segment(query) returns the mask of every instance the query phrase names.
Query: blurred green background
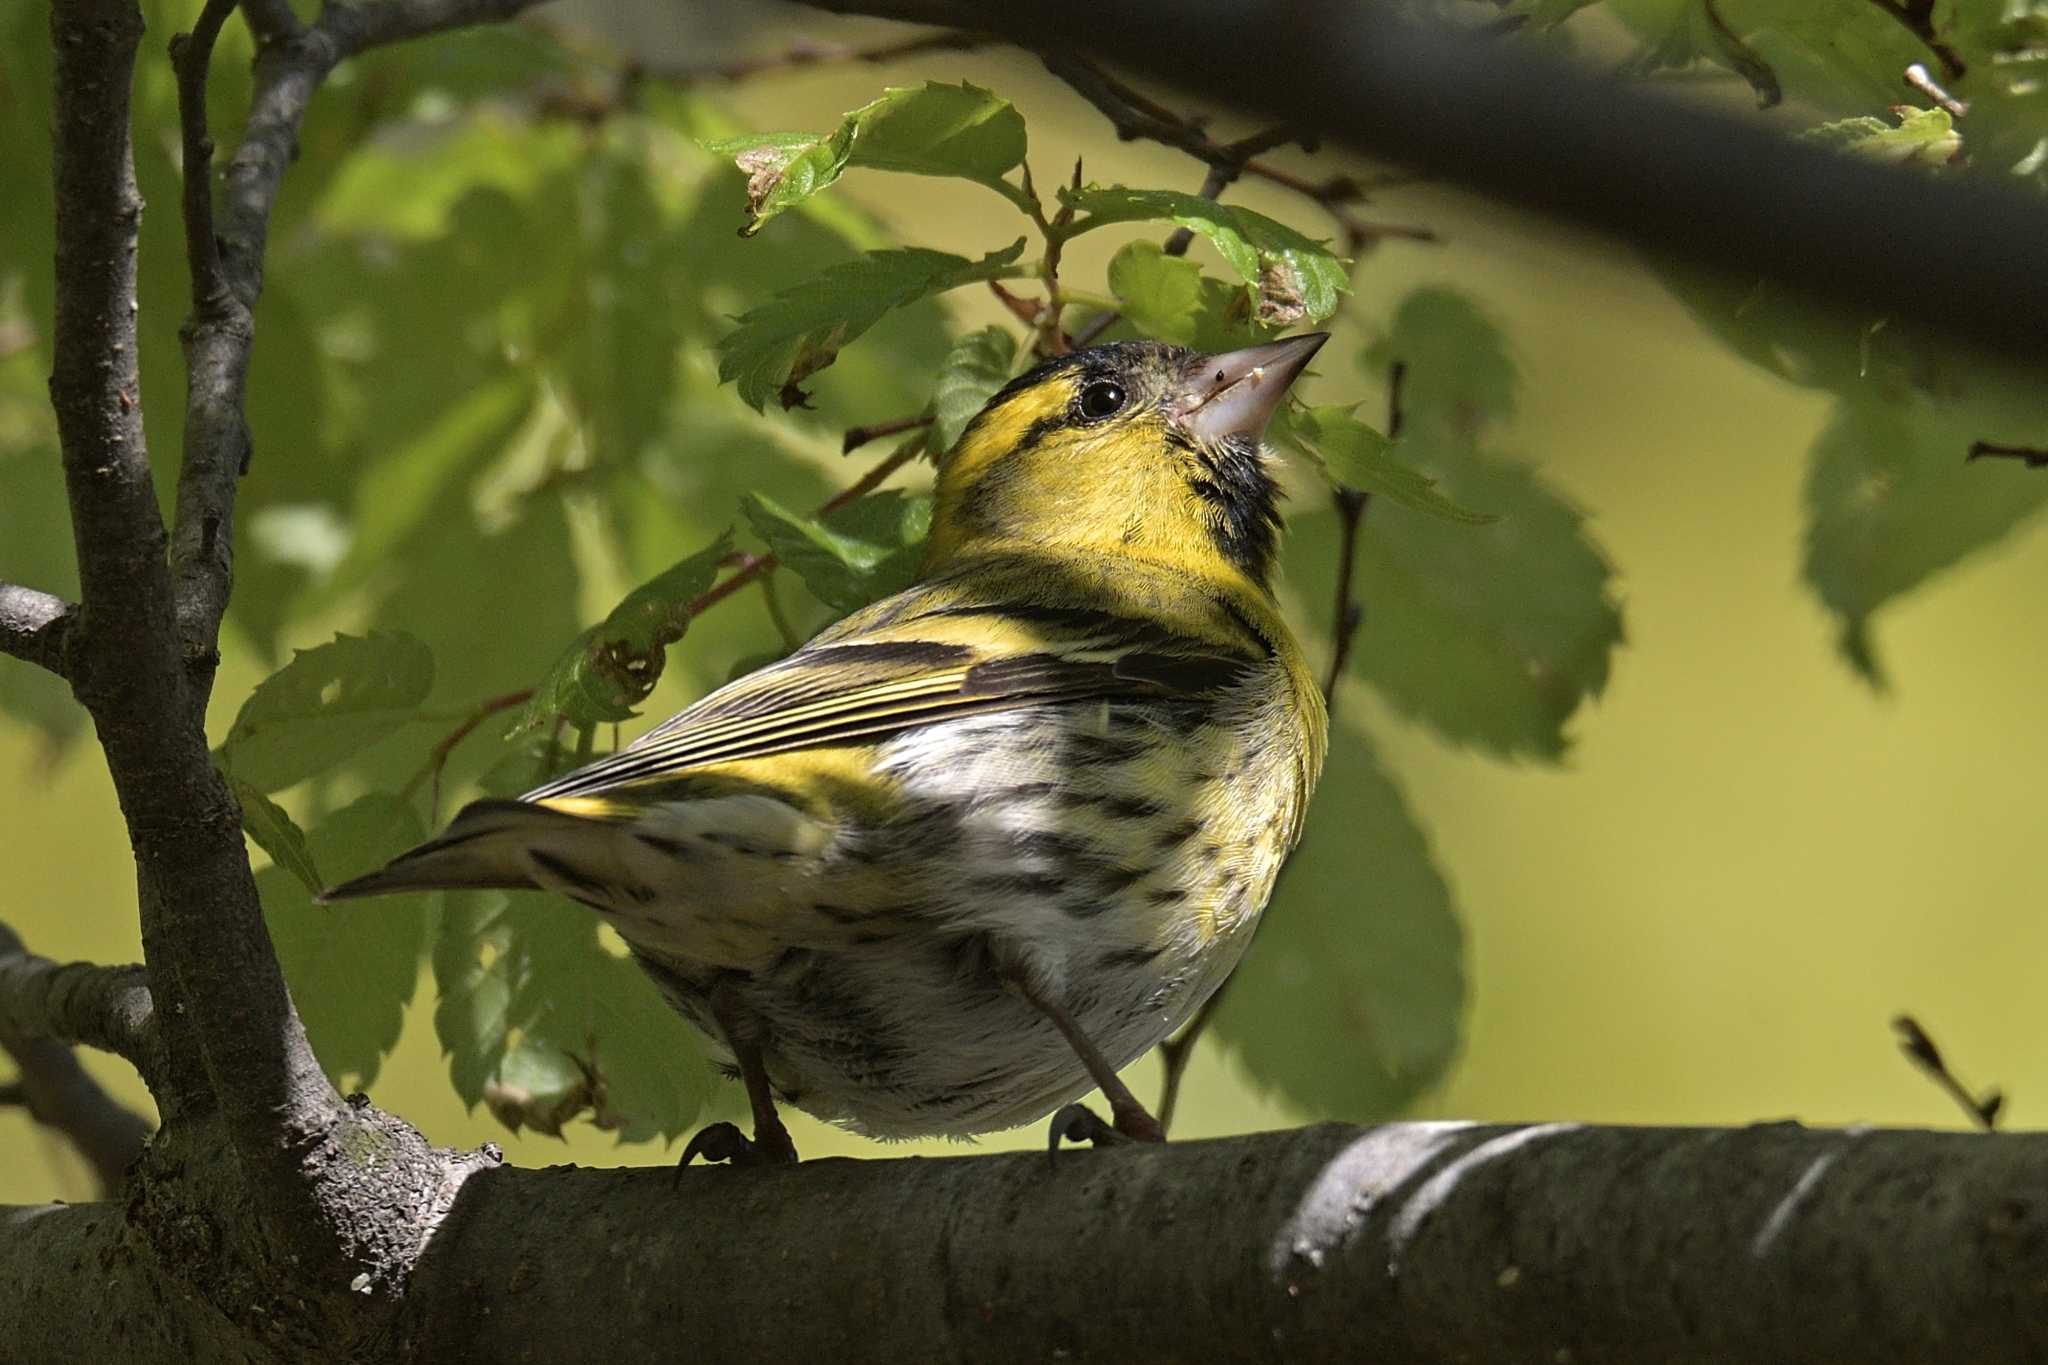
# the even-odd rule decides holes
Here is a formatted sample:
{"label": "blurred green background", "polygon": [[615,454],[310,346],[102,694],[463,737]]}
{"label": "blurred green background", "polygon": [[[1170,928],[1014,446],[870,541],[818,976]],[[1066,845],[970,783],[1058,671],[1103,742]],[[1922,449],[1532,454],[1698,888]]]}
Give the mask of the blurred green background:
{"label": "blurred green background", "polygon": [[[2041,976],[2048,949],[2048,872],[2036,775],[2048,768],[2048,712],[2039,703],[2048,630],[2048,543],[2035,521],[1880,613],[1875,627],[1891,690],[1876,693],[1842,663],[1832,623],[1800,579],[1807,450],[1828,419],[1828,399],[1744,364],[1704,330],[1627,247],[1511,214],[1440,185],[1412,184],[1382,192],[1361,216],[1435,228],[1439,245],[1389,241],[1363,257],[1313,399],[1383,401],[1378,379],[1351,362],[1416,285],[1446,283],[1473,297],[1508,335],[1523,380],[1519,412],[1497,440],[1588,511],[1591,531],[1617,567],[1629,634],[1604,697],[1577,713],[1561,767],[1504,763],[1443,743],[1351,681],[1339,705],[1371,733],[1453,887],[1466,940],[1467,1005],[1458,1061],[1410,1113],[1463,1118],[1725,1124],[1764,1119],[1957,1126],[1959,1111],[1899,1057],[1886,1022],[1901,1009],[1917,1014],[1972,1083],[2006,1089],[2008,1123],[2037,1125],[2048,1112]],[[54,759],[40,734],[0,718],[0,826],[9,855],[0,911],[41,954],[109,961],[138,957],[131,867],[98,751],[76,743]],[[966,78],[1014,99],[1030,123],[1035,164],[1060,168],[1085,155],[1090,178],[1193,188],[1200,169],[1178,153],[1115,141],[1100,118],[1028,59],[993,51],[774,72],[706,93],[742,127],[823,129],[888,85]],[[509,1135],[481,1108],[465,1114],[433,1035],[433,982],[424,970],[398,1046],[369,1091],[441,1143],[501,1142],[520,1164],[671,1161],[674,1147],[626,1145],[580,1122],[560,1138]],[[1017,235],[1012,210],[974,187],[869,174],[840,187],[902,241],[976,254]],[[1176,1135],[1203,1136],[1302,1121],[1212,1044],[1196,1058]],[[59,1142],[9,1110],[0,1114],[0,1201],[90,1197],[91,1179]],[[766,643],[758,606],[734,603],[729,624],[683,643],[652,713],[718,681],[734,658]],[[698,548],[701,538],[659,545],[664,515],[688,536],[731,521],[732,474],[684,490],[640,527],[659,563]],[[801,10],[751,32],[646,33],[641,51],[774,50],[796,32],[841,32]],[[269,663],[231,629],[209,731],[218,738]],[[1300,574],[1284,587],[1290,614],[1324,657],[1329,587]],[[1311,206],[1250,182],[1231,197],[1316,234],[1329,230]],[[805,1155],[898,1152],[796,1118],[792,1131]],[[282,645],[307,647],[361,621],[339,602],[316,623],[294,622]],[[633,576],[587,572],[578,599],[585,620],[601,614]],[[1329,535],[1325,494],[1299,478],[1293,503],[1305,539]],[[944,305],[958,329],[1002,319],[986,294],[963,290]],[[1078,241],[1066,278],[1098,280],[1114,241]],[[28,512],[0,505],[0,575]],[[121,1066],[89,1060],[117,1095],[147,1103]],[[416,764],[434,735],[424,730],[397,745],[396,772]],[[258,465],[295,456],[257,427]],[[513,233],[498,247],[546,256],[550,242]],[[1141,1096],[1157,1094],[1157,1061],[1132,1069]],[[985,1140],[983,1147],[1038,1145],[1036,1128]],[[563,642],[552,625],[530,643],[543,663]],[[828,455],[806,456],[834,482],[852,475]],[[1360,915],[1368,914],[1373,867],[1359,865]],[[573,524],[581,563],[605,558]],[[857,343],[839,380],[857,389]],[[1369,599],[1360,652],[1376,648]]]}

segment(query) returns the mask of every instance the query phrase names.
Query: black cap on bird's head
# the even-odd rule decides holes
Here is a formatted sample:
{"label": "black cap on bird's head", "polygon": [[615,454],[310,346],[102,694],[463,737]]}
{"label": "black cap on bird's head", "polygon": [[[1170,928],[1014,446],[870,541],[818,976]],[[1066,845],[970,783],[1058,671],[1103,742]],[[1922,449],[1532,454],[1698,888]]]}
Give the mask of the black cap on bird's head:
{"label": "black cap on bird's head", "polygon": [[928,569],[967,550],[1034,544],[1121,554],[1195,567],[1215,556],[1262,587],[1267,583],[1279,529],[1278,490],[1260,445],[1266,426],[1327,334],[1316,333],[1214,355],[1151,341],[1119,342],[1058,356],[1013,381],[990,400],[951,452],[942,456]]}

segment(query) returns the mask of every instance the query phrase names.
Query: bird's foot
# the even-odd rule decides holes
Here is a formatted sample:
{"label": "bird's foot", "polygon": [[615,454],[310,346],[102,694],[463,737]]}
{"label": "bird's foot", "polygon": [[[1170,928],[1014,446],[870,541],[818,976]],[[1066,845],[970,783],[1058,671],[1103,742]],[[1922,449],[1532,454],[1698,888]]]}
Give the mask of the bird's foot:
{"label": "bird's foot", "polygon": [[1097,1147],[1135,1142],[1164,1143],[1165,1130],[1154,1117],[1139,1104],[1113,1107],[1114,1122],[1106,1121],[1086,1105],[1076,1102],[1064,1106],[1053,1115],[1049,1134],[1048,1151],[1055,1156],[1063,1143],[1088,1143]]}
{"label": "bird's foot", "polygon": [[736,1124],[718,1121],[701,1129],[688,1142],[679,1161],[679,1168],[686,1168],[700,1155],[708,1163],[725,1163],[735,1166],[779,1166],[797,1164],[798,1156],[787,1131],[778,1122],[771,1130],[759,1130],[754,1138],[747,1137]]}

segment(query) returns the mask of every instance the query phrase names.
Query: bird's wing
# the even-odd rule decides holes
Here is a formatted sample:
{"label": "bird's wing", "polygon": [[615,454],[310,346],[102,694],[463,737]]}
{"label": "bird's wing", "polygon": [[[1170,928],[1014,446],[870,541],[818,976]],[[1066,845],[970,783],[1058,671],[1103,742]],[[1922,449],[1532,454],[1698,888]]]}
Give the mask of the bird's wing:
{"label": "bird's wing", "polygon": [[1084,607],[1051,608],[997,602],[971,603],[913,589],[840,624],[797,652],[708,695],[624,749],[526,794],[529,802],[591,795],[675,777],[698,767],[820,746],[867,741],[936,721],[1052,701],[1189,699],[1213,696],[1265,659],[1256,640],[1226,641],[1177,634],[1157,623]]}

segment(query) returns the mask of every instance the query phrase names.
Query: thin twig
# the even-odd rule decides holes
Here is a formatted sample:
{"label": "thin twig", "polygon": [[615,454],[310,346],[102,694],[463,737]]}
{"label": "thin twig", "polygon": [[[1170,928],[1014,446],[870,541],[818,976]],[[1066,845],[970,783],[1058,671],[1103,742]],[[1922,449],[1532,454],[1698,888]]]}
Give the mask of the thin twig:
{"label": "thin twig", "polygon": [[176,78],[183,158],[182,214],[193,309],[182,330],[187,356],[187,404],[171,551],[177,617],[190,684],[186,705],[196,718],[204,716],[218,662],[217,634],[230,592],[233,562],[233,512],[238,480],[247,471],[251,448],[243,411],[243,392],[253,333],[253,287],[246,298],[231,284],[215,222],[213,199],[213,143],[207,127],[206,91],[214,42],[237,0],[208,0],[190,33],[176,35],[168,45]]}
{"label": "thin twig", "polygon": [[1924,94],[1956,119],[1963,119],[1969,112],[1969,106],[1966,102],[1956,99],[1940,84],[1934,80],[1923,63],[1912,63],[1905,69],[1904,78],[1907,83]]}
{"label": "thin twig", "polygon": [[[1370,499],[1369,492],[1341,487],[1332,490],[1341,533],[1333,618],[1333,653],[1322,691],[1328,723],[1334,723],[1338,690],[1356,637],[1364,619],[1364,609],[1354,598],[1356,547]],[[1165,1072],[1157,1114],[1162,1127],[1169,1130],[1194,1048],[1210,1026],[1234,978],[1227,977],[1178,1035],[1159,1045]],[[1389,372],[1387,434],[1390,440],[1399,438],[1404,422],[1403,393],[1406,363],[1396,360]]]}
{"label": "thin twig", "polygon": [[929,426],[935,419],[931,413],[868,425],[849,428],[845,433],[842,445],[842,454],[850,454],[861,446],[874,440]]}
{"label": "thin twig", "polygon": [[1891,1021],[1902,1052],[1960,1106],[1975,1124],[1987,1132],[1995,1131],[2005,1097],[1995,1088],[1979,1097],[1963,1084],[1948,1066],[1932,1039],[1912,1015],[1900,1014]]}
{"label": "thin twig", "polygon": [[2039,468],[2048,467],[2048,448],[2004,444],[1983,440],[1973,441],[1966,456],[1966,462],[1984,458],[1999,458],[2020,460],[2027,468]]}
{"label": "thin twig", "polygon": [[1962,78],[1966,73],[1966,67],[1954,48],[1941,38],[1933,23],[1935,0],[1870,0],[1876,7],[1919,39],[1940,62],[1947,78],[1952,81]]}
{"label": "thin twig", "polygon": [[[410,797],[425,780],[434,782],[433,809],[438,810],[440,774],[454,748],[488,717],[525,704],[535,695],[531,687],[483,701],[452,731],[436,743],[422,767],[414,773],[401,790],[401,796]],[[748,554],[733,557],[734,572],[686,604],[680,614],[684,620],[695,618],[778,566],[779,561],[773,553]],[[922,454],[925,446],[921,438],[908,441],[870,468],[860,478],[822,503],[812,515],[822,518],[852,503]]]}

